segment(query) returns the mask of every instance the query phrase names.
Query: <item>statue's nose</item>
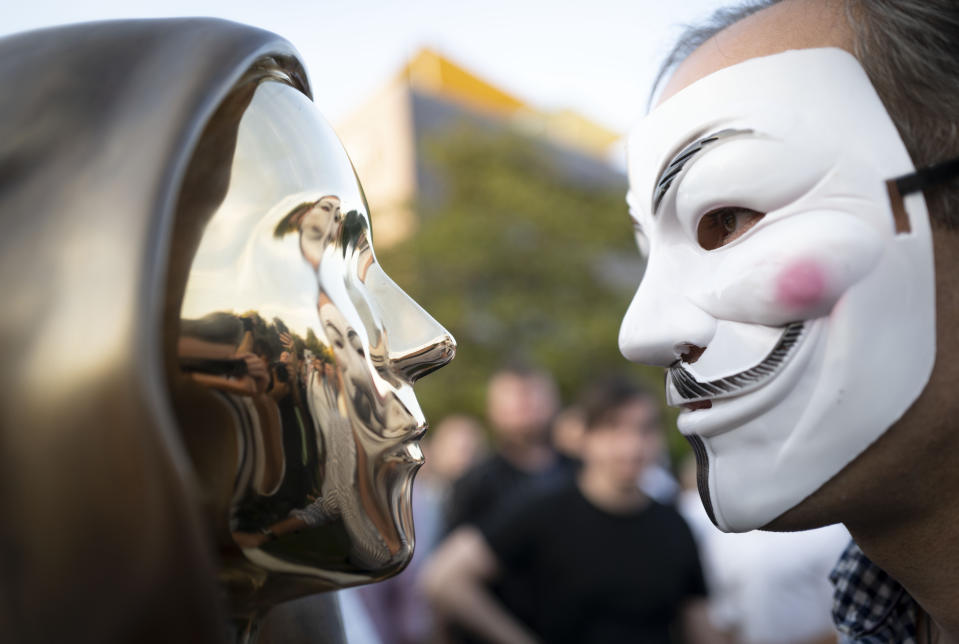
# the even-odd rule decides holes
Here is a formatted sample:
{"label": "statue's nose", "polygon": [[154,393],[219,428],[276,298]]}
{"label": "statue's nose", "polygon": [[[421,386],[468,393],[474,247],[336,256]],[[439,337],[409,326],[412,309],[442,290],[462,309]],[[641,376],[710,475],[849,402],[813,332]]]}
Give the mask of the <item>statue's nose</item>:
{"label": "statue's nose", "polygon": [[375,289],[376,299],[387,337],[388,357],[392,370],[405,380],[412,382],[447,364],[455,356],[456,342],[452,335],[414,300],[383,273],[377,285],[367,284]]}

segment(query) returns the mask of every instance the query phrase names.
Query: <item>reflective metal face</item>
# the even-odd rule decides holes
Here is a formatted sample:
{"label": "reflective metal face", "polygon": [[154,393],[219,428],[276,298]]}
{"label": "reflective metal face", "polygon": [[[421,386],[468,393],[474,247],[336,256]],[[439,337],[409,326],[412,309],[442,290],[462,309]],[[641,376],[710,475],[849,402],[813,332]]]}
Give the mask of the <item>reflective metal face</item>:
{"label": "reflective metal face", "polygon": [[[282,82],[260,83],[240,122],[227,194],[206,227],[191,267],[182,306],[178,354],[181,369],[193,383],[206,388],[230,412],[229,440],[219,442],[217,458],[230,463],[213,483],[229,487],[229,543],[221,543],[228,581],[240,574],[264,581],[295,574],[298,594],[370,581],[401,569],[412,555],[413,535],[410,499],[412,476],[423,461],[418,442],[427,425],[411,387],[414,380],[450,361],[456,348],[453,338],[386,275],[374,256],[367,205],[350,162],[338,139],[306,96]],[[224,429],[191,424],[183,432],[213,434]],[[230,559],[233,543],[244,555]]]}
{"label": "reflective metal face", "polygon": [[874,441],[907,410],[927,382],[936,352],[931,232],[922,195],[907,196],[908,225],[899,225],[890,204],[886,181],[914,170],[894,125],[856,59],[839,49],[808,49],[749,60],[708,75],[659,105],[632,132],[629,152],[630,203],[640,247],[648,252],[647,271],[623,322],[619,344],[626,358],[667,368],[667,402],[682,407],[677,426],[697,450],[702,498],[721,529],[739,531],[762,527],[813,493]]}

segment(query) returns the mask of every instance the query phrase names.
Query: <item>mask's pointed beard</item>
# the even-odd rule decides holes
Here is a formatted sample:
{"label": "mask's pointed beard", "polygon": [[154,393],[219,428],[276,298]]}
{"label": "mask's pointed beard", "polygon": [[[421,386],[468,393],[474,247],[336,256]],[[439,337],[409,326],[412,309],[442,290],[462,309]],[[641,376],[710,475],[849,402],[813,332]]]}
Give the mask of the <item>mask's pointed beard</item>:
{"label": "mask's pointed beard", "polygon": [[[673,406],[700,401],[720,399],[743,394],[761,387],[781,371],[795,352],[795,348],[804,334],[805,328],[804,322],[795,322],[786,326],[778,342],[769,354],[755,366],[733,375],[709,381],[699,381],[679,360],[667,370],[667,403]],[[678,398],[672,395],[672,389],[678,394]]]}
{"label": "mask's pointed beard", "polygon": [[703,441],[699,436],[689,435],[685,437],[692,446],[697,466],[697,488],[707,515],[711,522],[718,527],[713,508],[708,483],[709,470],[710,462]]}

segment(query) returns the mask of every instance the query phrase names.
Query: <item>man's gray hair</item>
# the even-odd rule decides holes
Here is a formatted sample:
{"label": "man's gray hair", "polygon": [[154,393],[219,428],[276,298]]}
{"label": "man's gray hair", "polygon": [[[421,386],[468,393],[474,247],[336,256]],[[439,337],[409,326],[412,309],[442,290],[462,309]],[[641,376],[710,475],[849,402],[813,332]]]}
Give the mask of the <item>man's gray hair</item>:
{"label": "man's gray hair", "polygon": [[[847,14],[856,37],[855,52],[897,127],[915,165],[921,167],[959,156],[959,25],[959,3],[954,0],[846,0]],[[959,179],[924,189],[933,223],[959,230]]]}
{"label": "man's gray hair", "polygon": [[[901,135],[915,165],[919,168],[959,156],[959,38],[959,3],[955,0],[842,0],[855,39],[854,50]],[[696,48],[722,29],[781,0],[755,0],[718,10],[706,23],[688,29],[666,59],[657,78],[657,84]],[[933,225],[959,230],[959,178],[924,190]]]}
{"label": "man's gray hair", "polygon": [[687,25],[670,52],[662,63],[653,84],[648,100],[647,108],[651,107],[660,86],[668,77],[692,52],[718,32],[760,10],[777,3],[781,0],[750,0],[718,9],[707,19],[703,23]]}

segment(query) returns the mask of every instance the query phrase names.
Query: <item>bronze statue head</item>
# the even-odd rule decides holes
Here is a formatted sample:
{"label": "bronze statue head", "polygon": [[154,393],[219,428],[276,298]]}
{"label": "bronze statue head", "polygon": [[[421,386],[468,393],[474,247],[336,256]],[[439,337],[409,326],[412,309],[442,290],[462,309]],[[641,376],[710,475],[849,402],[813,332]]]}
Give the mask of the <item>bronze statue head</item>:
{"label": "bronze statue head", "polygon": [[[368,208],[346,153],[313,104],[305,73],[290,43],[266,32],[216,19],[93,23],[26,33],[0,40],[0,81],[16,89],[1,107],[0,245],[7,305],[0,319],[0,344],[6,355],[0,390],[0,558],[0,622],[16,641],[215,641],[223,636],[224,613],[251,624],[277,602],[316,592],[373,581],[402,570],[413,548],[409,485],[421,459],[417,441],[427,427],[412,390],[414,380],[450,361],[456,346],[450,335],[390,280],[374,259]],[[216,581],[228,599],[219,602]]]}

